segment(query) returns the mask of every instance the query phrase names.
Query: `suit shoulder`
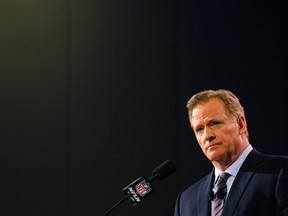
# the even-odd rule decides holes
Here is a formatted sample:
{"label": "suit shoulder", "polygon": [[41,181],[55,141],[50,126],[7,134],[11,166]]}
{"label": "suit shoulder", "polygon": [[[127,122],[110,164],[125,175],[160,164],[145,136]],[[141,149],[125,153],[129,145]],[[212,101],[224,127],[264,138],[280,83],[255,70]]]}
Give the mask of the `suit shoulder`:
{"label": "suit shoulder", "polygon": [[284,167],[283,168],[288,166],[288,156],[284,155],[276,155],[262,154],[262,156],[267,162],[268,163],[273,163],[280,166],[280,167]]}
{"label": "suit shoulder", "polygon": [[262,161],[262,166],[264,166],[273,167],[277,169],[282,168],[287,169],[288,167],[288,156],[284,155],[278,155],[266,154],[260,153],[256,151],[255,152],[256,157]]}

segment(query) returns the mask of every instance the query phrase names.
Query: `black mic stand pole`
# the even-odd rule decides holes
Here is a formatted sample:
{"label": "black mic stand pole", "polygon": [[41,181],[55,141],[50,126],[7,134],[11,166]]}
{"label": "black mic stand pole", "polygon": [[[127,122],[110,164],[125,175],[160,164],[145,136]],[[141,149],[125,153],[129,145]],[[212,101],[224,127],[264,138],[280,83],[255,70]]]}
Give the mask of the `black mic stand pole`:
{"label": "black mic stand pole", "polygon": [[102,216],[107,216],[108,215],[115,209],[123,202],[127,199],[129,198],[130,194],[128,194],[124,197],[117,203],[109,210]]}

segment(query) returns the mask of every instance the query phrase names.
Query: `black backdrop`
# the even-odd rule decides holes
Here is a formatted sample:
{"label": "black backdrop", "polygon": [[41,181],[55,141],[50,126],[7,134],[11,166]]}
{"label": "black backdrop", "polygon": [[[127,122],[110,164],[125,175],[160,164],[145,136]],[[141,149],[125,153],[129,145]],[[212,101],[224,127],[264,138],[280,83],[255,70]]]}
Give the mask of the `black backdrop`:
{"label": "black backdrop", "polygon": [[100,216],[123,197],[122,188],[141,175],[150,176],[152,169],[166,159],[171,159],[177,165],[177,172],[172,176],[154,184],[156,192],[137,206],[131,207],[127,200],[112,215],[129,215],[146,216],[173,215],[174,205],[178,193],[210,171],[211,165],[202,154],[189,127],[185,104],[192,94],[204,89],[228,88],[239,96],[245,108],[252,145],[264,153],[288,154],[287,140],[287,110],[285,106],[288,94],[287,75],[287,6],[285,1],[234,1],[142,0],[138,1],[94,0],[60,0],[26,1],[15,0],[0,2],[0,102],[1,121],[0,140],[1,188],[0,193],[1,201],[0,214],[5,216],[20,215],[38,216],[43,215]]}

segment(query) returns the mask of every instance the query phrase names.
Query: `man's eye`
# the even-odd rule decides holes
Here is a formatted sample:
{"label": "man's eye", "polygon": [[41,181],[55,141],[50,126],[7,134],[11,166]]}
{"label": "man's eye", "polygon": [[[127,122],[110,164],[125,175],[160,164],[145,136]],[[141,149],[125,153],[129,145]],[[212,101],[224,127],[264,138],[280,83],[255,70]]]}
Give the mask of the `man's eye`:
{"label": "man's eye", "polygon": [[197,129],[196,130],[197,135],[198,134],[202,132],[203,130],[203,128],[199,128]]}
{"label": "man's eye", "polygon": [[219,122],[213,122],[212,121],[211,126],[216,126],[222,124]]}

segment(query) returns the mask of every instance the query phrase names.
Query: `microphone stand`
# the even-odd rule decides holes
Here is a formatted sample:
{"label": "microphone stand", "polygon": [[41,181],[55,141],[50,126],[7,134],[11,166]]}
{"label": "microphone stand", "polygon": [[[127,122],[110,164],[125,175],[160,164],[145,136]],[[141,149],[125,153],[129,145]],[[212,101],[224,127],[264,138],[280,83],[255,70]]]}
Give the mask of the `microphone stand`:
{"label": "microphone stand", "polygon": [[108,215],[115,209],[123,202],[127,199],[129,198],[130,194],[128,194],[125,196],[118,202],[109,210],[102,216],[107,216]]}

